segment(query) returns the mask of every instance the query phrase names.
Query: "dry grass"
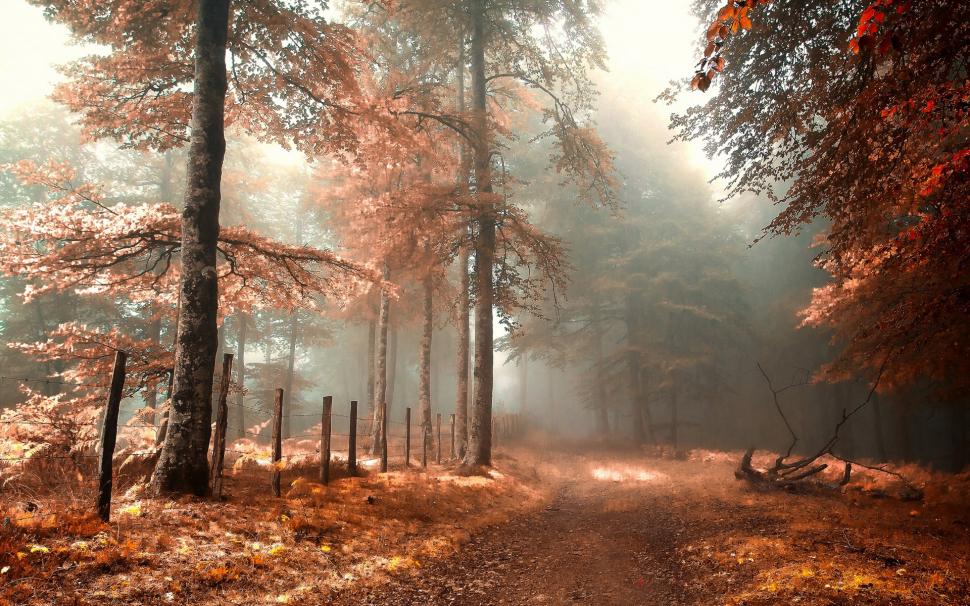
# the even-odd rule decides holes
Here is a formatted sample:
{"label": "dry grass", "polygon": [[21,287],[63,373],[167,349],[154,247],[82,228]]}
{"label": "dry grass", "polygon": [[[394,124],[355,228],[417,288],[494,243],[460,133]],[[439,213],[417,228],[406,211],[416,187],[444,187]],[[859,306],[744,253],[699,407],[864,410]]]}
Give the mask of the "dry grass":
{"label": "dry grass", "polygon": [[[284,498],[271,497],[268,469],[245,466],[227,479],[223,501],[187,499],[165,501],[141,498],[142,486],[134,485],[114,500],[111,524],[107,526],[88,516],[74,516],[49,510],[58,503],[52,496],[44,503],[45,515],[12,517],[0,536],[0,604],[254,604],[318,602],[347,584],[376,583],[389,574],[408,574],[428,559],[447,555],[482,528],[539,505],[546,497],[531,470],[504,458],[490,475],[470,478],[455,475],[449,466],[384,474],[365,471],[363,477],[347,478],[345,466],[334,465],[333,480],[328,487],[315,482],[316,464],[307,461],[284,470]],[[4,502],[9,514],[23,505],[19,502]]]}

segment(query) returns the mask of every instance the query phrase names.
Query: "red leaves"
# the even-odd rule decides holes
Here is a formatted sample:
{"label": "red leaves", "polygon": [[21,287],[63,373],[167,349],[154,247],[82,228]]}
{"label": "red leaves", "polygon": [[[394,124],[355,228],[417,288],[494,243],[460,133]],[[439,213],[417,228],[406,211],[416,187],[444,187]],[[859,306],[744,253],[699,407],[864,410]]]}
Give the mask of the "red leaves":
{"label": "red leaves", "polygon": [[753,26],[749,13],[757,4],[765,4],[769,0],[728,0],[727,4],[721,8],[716,17],[707,30],[706,37],[708,41],[704,51],[704,58],[699,62],[697,71],[691,82],[691,89],[696,90],[707,91],[710,86],[715,75],[723,70],[726,64],[725,60],[720,54],[730,34],[735,34],[741,30],[750,30]]}

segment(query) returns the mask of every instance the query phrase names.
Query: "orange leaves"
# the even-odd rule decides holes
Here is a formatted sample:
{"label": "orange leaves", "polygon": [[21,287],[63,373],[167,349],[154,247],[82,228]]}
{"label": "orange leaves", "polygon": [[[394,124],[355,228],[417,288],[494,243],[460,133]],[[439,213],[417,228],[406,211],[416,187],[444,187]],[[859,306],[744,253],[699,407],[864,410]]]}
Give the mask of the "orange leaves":
{"label": "orange leaves", "polygon": [[861,13],[853,39],[849,43],[849,50],[856,54],[875,48],[880,56],[888,55],[891,51],[896,50],[901,46],[899,40],[890,28],[879,35],[881,30],[885,30],[888,18],[893,15],[897,16],[906,14],[910,6],[909,0],[898,1],[894,0],[878,0],[871,4]]}
{"label": "orange leaves", "polygon": [[743,30],[750,30],[754,26],[750,16],[751,9],[760,4],[766,4],[769,0],[728,0],[727,4],[721,8],[716,17],[707,30],[706,37],[708,42],[704,51],[704,57],[700,62],[691,83],[692,90],[699,90],[703,92],[708,90],[716,74],[724,70],[726,62],[721,52],[729,36]]}

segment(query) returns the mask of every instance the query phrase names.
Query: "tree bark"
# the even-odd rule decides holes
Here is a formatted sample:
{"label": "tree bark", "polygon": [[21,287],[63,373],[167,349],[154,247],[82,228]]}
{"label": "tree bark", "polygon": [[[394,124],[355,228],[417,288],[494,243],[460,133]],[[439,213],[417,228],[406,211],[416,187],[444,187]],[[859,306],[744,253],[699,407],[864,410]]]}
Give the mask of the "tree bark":
{"label": "tree bark", "polygon": [[430,450],[432,446],[431,367],[431,358],[433,330],[433,282],[429,271],[428,275],[424,277],[423,282],[424,297],[423,304],[423,316],[422,335],[419,352],[419,404],[421,412],[421,425],[426,449]]}
{"label": "tree bark", "polygon": [[182,301],[175,358],[174,395],[169,415],[168,430],[152,480],[153,493],[192,493],[203,496],[207,491],[209,471],[207,453],[211,430],[211,395],[217,344],[217,312],[218,306],[216,265],[222,169],[225,151],[224,114],[227,80],[225,59],[230,0],[198,0],[193,104],[185,202],[182,218],[182,232],[180,294]]}
{"label": "tree bark", "polygon": [[[496,238],[495,211],[492,204],[482,204],[476,221],[478,232],[475,242],[475,323],[474,400],[464,464],[472,466],[491,465],[493,361],[493,272]],[[489,134],[487,110],[485,64],[485,0],[471,0],[471,41],[472,105],[475,129],[474,146],[474,165],[476,192],[481,199],[492,194]]]}
{"label": "tree bark", "polygon": [[246,314],[242,313],[237,315],[237,321],[239,325],[237,337],[237,362],[236,366],[238,391],[236,395],[236,404],[238,424],[238,438],[245,438],[246,434],[246,420],[244,399],[245,381],[245,353],[248,328],[248,318]]}
{"label": "tree bark", "polygon": [[[371,454],[375,456],[381,454],[384,437],[383,432],[383,419],[386,412],[387,370],[387,346],[389,311],[389,298],[386,291],[381,289],[377,331],[376,360],[372,428],[372,437]],[[384,280],[389,280],[389,269],[385,266],[383,272]]]}

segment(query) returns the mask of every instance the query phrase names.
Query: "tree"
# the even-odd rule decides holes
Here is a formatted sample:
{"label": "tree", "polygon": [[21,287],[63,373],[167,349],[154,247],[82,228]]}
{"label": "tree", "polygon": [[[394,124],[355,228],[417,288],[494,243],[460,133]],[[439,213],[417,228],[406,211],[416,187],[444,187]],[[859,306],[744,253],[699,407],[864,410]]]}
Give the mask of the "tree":
{"label": "tree", "polygon": [[225,154],[224,111],[227,83],[225,59],[229,17],[229,0],[200,0],[198,8],[193,101],[187,187],[183,213],[181,255],[182,276],[179,287],[181,310],[178,321],[173,377],[173,388],[166,438],[152,478],[155,493],[188,492],[204,495],[209,487],[208,449],[210,440],[212,379],[217,347],[218,282],[215,269],[219,228],[219,210],[223,159]]}
{"label": "tree", "polygon": [[[128,204],[125,200],[111,199],[98,184],[76,182],[76,173],[68,166],[53,163],[39,167],[25,161],[14,165],[12,171],[26,187],[43,186],[50,190],[50,200],[3,210],[2,221],[10,229],[0,240],[0,270],[6,275],[27,277],[23,295],[27,303],[50,293],[68,293],[85,299],[120,300],[118,316],[146,302],[152,302],[150,320],[173,319],[180,268],[178,261],[183,243],[178,210],[166,204]],[[351,295],[356,287],[374,277],[369,271],[326,252],[306,246],[280,244],[240,226],[220,230],[214,272],[222,285],[220,307],[224,313],[249,313],[261,307],[314,309],[314,295],[324,293],[335,299]],[[30,416],[60,414],[68,418],[88,418],[101,402],[101,394],[88,388],[110,375],[113,352],[123,350],[130,353],[126,394],[155,390],[168,377],[174,361],[173,352],[157,338],[139,338],[118,329],[119,318],[112,316],[100,326],[65,322],[38,341],[18,343],[15,348],[39,360],[60,365],[63,369],[53,374],[65,380],[69,388],[63,397],[47,401],[34,394],[12,414]],[[72,446],[83,449],[87,443],[83,440]]]}
{"label": "tree", "polygon": [[494,309],[510,309],[509,289],[502,300],[503,279],[510,277],[499,251],[502,227],[516,211],[505,196],[494,194],[493,162],[499,154],[499,137],[510,134],[496,113],[497,100],[489,108],[489,87],[495,97],[515,98],[518,86],[538,91],[549,103],[541,110],[548,127],[543,136],[555,137],[551,161],[566,180],[575,183],[586,197],[610,204],[612,197],[612,158],[591,127],[586,114],[594,94],[586,71],[603,65],[603,47],[591,19],[600,11],[598,2],[536,2],[529,0],[499,3],[485,0],[458,3],[445,0],[409,0],[396,3],[397,12],[425,39],[434,40],[435,48],[454,48],[453,31],[460,31],[461,47],[468,36],[471,80],[470,116],[436,116],[439,120],[461,133],[472,149],[474,208],[474,293],[475,311],[474,398],[464,462],[471,466],[489,465],[491,458],[491,428],[493,339],[492,328]]}
{"label": "tree", "polygon": [[[840,380],[857,373],[881,374],[880,390],[911,386],[924,378],[935,380],[949,395],[966,392],[968,289],[966,266],[968,258],[968,128],[966,67],[969,7],[963,2],[936,0],[917,4],[882,0],[867,5],[854,2],[819,3],[769,2],[755,8],[734,2],[718,10],[715,1],[701,4],[702,14],[713,22],[703,72],[704,89],[719,69],[725,69],[711,100],[672,119],[681,139],[706,139],[708,153],[724,155],[731,196],[745,191],[769,193],[783,209],[765,229],[765,235],[796,233],[819,216],[832,222],[817,242],[821,249],[816,262],[832,276],[831,283],[816,290],[811,304],[801,313],[806,325],[832,327],[842,347],[839,357],[821,369],[818,379]],[[773,183],[791,182],[786,191],[775,195]]]}
{"label": "tree", "polygon": [[[205,492],[207,485],[206,443],[209,431],[210,395],[216,345],[217,286],[214,275],[225,123],[227,118],[268,139],[283,143],[295,143],[308,152],[352,149],[354,138],[348,117],[356,100],[352,37],[348,29],[331,26],[322,15],[326,7],[267,0],[243,3],[231,14],[228,0],[183,1],[143,7],[141,2],[119,0],[109,3],[66,0],[34,0],[50,18],[67,24],[80,39],[109,47],[109,54],[82,59],[70,68],[71,80],[59,89],[58,97],[73,110],[83,114],[82,123],[89,137],[112,137],[131,147],[165,149],[189,141],[189,182],[183,219],[183,312],[180,316],[174,387],[173,421],[152,483],[156,492]],[[233,89],[227,98],[226,52],[232,57]],[[190,95],[183,86],[192,81],[194,90]],[[228,114],[224,113],[227,99],[233,102]]]}

